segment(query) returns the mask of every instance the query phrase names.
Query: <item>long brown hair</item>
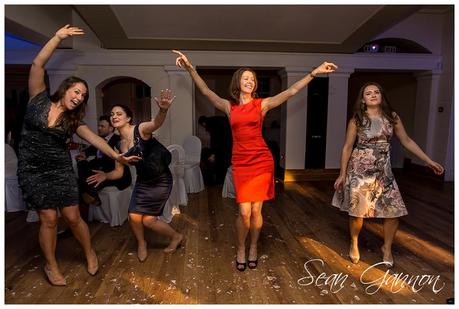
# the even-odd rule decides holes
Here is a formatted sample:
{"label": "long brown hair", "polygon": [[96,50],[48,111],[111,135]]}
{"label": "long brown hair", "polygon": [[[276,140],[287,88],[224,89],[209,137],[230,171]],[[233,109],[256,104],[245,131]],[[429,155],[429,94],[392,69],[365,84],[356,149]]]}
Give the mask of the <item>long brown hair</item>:
{"label": "long brown hair", "polygon": [[257,97],[256,92],[258,86],[258,82],[256,74],[254,70],[250,68],[244,67],[240,68],[233,74],[229,90],[231,99],[235,102],[239,104],[241,88],[240,87],[240,83],[243,73],[247,71],[251,72],[254,76],[255,84],[252,94],[253,97]]}
{"label": "long brown hair", "polygon": [[56,126],[62,125],[63,129],[67,134],[71,135],[75,132],[81,121],[85,115],[85,111],[87,103],[89,96],[89,90],[88,85],[86,81],[78,77],[74,76],[71,76],[62,81],[55,93],[50,96],[50,100],[55,103],[60,101],[64,97],[67,90],[77,83],[81,83],[85,85],[87,91],[82,102],[75,108],[71,110],[67,110],[60,115],[57,121]]}
{"label": "long brown hair", "polygon": [[367,82],[360,88],[353,110],[353,117],[358,127],[367,127],[370,125],[371,121],[368,116],[366,104],[362,102],[364,95],[365,88],[369,86],[376,86],[381,94],[381,104],[382,116],[388,120],[392,124],[396,123],[398,117],[395,111],[391,106],[381,85],[375,82]]}

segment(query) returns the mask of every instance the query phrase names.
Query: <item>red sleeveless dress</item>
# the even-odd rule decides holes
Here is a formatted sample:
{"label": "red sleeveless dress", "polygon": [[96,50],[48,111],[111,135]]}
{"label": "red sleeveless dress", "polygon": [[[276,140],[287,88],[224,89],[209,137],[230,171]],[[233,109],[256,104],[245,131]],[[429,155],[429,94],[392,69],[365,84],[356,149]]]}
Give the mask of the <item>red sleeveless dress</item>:
{"label": "red sleeveless dress", "polygon": [[262,136],[262,126],[263,118],[261,108],[261,103],[262,99],[257,98],[243,105],[232,104],[230,112],[230,123],[232,131],[233,142],[232,159],[232,169],[237,203],[264,201],[274,198],[274,163],[272,155]]}

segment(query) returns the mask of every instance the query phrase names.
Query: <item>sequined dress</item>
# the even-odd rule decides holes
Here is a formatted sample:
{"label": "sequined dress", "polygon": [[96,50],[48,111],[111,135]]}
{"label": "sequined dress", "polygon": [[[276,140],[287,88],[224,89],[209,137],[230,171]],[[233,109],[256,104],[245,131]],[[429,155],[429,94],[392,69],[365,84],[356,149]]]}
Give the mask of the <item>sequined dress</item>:
{"label": "sequined dress", "polygon": [[51,103],[48,93],[43,91],[31,99],[27,107],[22,130],[18,153],[18,181],[28,208],[37,210],[41,209],[65,207],[65,206],[78,205],[79,201],[77,179],[76,175],[72,167],[72,160],[67,146],[70,136],[61,126],[48,128],[48,114],[50,109]]}

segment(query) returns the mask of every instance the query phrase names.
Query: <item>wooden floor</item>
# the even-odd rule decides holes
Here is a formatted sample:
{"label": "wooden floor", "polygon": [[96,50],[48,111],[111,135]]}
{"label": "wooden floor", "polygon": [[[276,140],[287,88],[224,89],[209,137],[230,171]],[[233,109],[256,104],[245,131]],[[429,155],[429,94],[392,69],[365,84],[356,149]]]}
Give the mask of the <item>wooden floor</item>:
{"label": "wooden floor", "polygon": [[37,241],[38,223],[25,223],[25,213],[5,213],[5,304],[55,303],[66,304],[124,304],[128,303],[179,304],[287,304],[366,303],[443,304],[454,297],[454,241],[453,184],[397,173],[397,179],[409,213],[401,222],[394,246],[395,267],[391,270],[373,265],[381,261],[382,227],[380,220],[366,220],[360,239],[361,262],[355,266],[347,258],[349,244],[347,215],[329,205],[332,195],[332,181],[322,181],[276,184],[276,200],[266,203],[263,209],[264,225],[260,238],[259,253],[259,265],[256,270],[236,271],[234,266],[235,254],[234,221],[237,210],[233,199],[221,199],[221,186],[210,187],[198,194],[191,194],[188,207],[182,207],[182,214],[175,216],[172,225],[186,236],[186,244],[173,255],[165,255],[161,249],[166,246],[167,240],[148,232],[149,256],[143,264],[136,259],[136,243],[127,223],[120,227],[111,228],[107,224],[91,223],[90,228],[94,247],[98,254],[101,267],[99,272],[94,278],[87,274],[81,248],[73,238],[59,240],[57,248],[57,258],[68,283],[67,287],[53,287],[46,281],[42,268],[44,262]]}

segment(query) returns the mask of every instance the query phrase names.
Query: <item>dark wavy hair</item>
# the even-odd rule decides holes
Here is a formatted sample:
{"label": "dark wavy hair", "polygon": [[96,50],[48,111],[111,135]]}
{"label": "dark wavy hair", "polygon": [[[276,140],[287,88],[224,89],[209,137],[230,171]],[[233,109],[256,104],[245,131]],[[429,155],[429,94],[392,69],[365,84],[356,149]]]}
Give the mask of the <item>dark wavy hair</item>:
{"label": "dark wavy hair", "polygon": [[98,120],[100,121],[104,121],[108,122],[109,125],[112,126],[110,119],[110,116],[108,115],[101,115]]}
{"label": "dark wavy hair", "polygon": [[122,104],[116,104],[111,107],[111,111],[114,107],[119,107],[125,112],[127,116],[131,118],[131,120],[129,122],[130,125],[134,124],[133,119],[133,113],[131,109],[127,106]]}
{"label": "dark wavy hair", "polygon": [[230,84],[229,93],[231,98],[234,102],[239,103],[241,89],[240,88],[240,83],[243,73],[247,71],[251,72],[253,74],[255,81],[255,85],[252,94],[253,97],[257,97],[256,91],[258,86],[258,82],[257,78],[256,73],[253,69],[245,67],[241,68],[240,68],[233,74],[232,79]]}
{"label": "dark wavy hair", "polygon": [[58,88],[50,97],[51,102],[55,103],[60,101],[65,95],[66,91],[77,83],[81,83],[85,85],[87,91],[82,103],[72,110],[68,110],[62,113],[59,117],[57,121],[56,126],[62,126],[65,132],[70,135],[74,134],[76,130],[80,124],[85,115],[85,112],[89,96],[89,89],[88,85],[86,81],[78,77],[74,76],[70,76],[61,82]]}
{"label": "dark wavy hair", "polygon": [[368,116],[366,104],[362,102],[364,95],[365,88],[369,86],[376,86],[379,90],[381,94],[381,104],[382,116],[388,120],[389,122],[393,124],[397,122],[398,117],[395,111],[391,106],[381,85],[375,82],[367,82],[360,88],[353,110],[353,117],[358,127],[367,127],[370,125],[371,121]]}

